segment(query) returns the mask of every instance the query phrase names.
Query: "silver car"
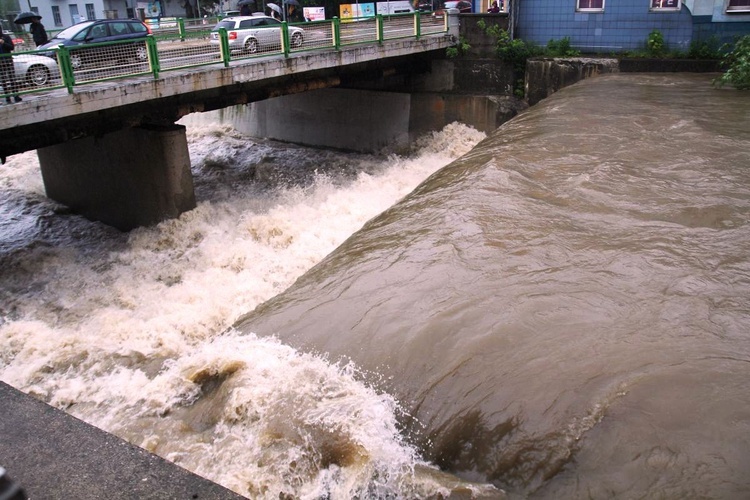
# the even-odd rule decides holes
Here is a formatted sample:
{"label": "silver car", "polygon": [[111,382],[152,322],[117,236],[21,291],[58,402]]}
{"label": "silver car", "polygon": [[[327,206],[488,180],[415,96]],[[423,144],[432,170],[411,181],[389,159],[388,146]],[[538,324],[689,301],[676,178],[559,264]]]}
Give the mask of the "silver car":
{"label": "silver car", "polygon": [[49,57],[39,55],[22,53],[22,54],[13,55],[13,59],[16,79],[17,83],[22,86],[41,87],[50,85],[54,82],[59,82],[61,78],[61,74],[58,66],[55,60]]}
{"label": "silver car", "polygon": [[[210,44],[220,44],[219,29],[223,28],[227,30],[229,46],[231,51],[243,51],[249,53],[254,53],[260,50],[281,50],[281,22],[273,17],[262,15],[253,16],[238,16],[226,18],[219,22],[213,29],[210,35]],[[304,30],[296,26],[288,26],[291,48],[300,48],[304,41]]]}

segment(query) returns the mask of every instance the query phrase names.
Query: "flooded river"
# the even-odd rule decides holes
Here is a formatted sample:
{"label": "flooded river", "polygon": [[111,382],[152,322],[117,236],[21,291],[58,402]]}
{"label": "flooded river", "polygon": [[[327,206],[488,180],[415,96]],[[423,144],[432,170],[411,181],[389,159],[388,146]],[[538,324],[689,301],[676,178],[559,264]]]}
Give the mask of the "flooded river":
{"label": "flooded river", "polygon": [[561,90],[487,136],[456,123],[421,140],[409,155],[384,157],[328,152],[244,137],[229,127],[199,119],[187,124],[199,207],[176,220],[124,234],[80,218],[45,198],[35,154],[16,155],[0,171],[0,380],[251,498],[468,498],[748,498],[750,486],[750,94],[712,87],[708,75],[614,75],[600,76]]}

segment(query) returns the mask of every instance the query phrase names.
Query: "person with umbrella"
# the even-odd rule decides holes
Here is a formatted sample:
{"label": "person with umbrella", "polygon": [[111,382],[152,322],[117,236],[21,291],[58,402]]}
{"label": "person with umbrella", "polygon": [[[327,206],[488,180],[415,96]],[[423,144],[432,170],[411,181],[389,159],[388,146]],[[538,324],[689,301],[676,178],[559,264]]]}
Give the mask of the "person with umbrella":
{"label": "person with umbrella", "polygon": [[10,36],[6,33],[2,31],[0,47],[0,83],[2,83],[4,93],[6,94],[6,103],[11,104],[11,94],[16,102],[20,102],[22,99],[17,93],[17,84],[15,74],[15,70],[12,56],[10,55],[14,49],[14,45]]}
{"label": "person with umbrella", "polygon": [[285,0],[288,9],[287,22],[294,23],[304,22],[305,20],[302,10],[298,1],[296,0]]}
{"label": "person with umbrella", "polygon": [[277,4],[273,3],[268,3],[265,5],[269,8],[269,12],[270,16],[280,21],[282,20],[281,13],[282,15],[282,9]]}
{"label": "person with umbrella", "polygon": [[41,22],[41,16],[37,16],[30,22],[29,30],[32,35],[33,40],[36,46],[39,47],[44,44],[48,42],[48,36],[44,26]]}
{"label": "person with umbrella", "polygon": [[48,36],[44,26],[41,22],[41,16],[34,12],[29,11],[20,13],[16,17],[13,23],[20,24],[30,24],[29,30],[32,35],[33,40],[36,46],[38,47],[48,42]]}

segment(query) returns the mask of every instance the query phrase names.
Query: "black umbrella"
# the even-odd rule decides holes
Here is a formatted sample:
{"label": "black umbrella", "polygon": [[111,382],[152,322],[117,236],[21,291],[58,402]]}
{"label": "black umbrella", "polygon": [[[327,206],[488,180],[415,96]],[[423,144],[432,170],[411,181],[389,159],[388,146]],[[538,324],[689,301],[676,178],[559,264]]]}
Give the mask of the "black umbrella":
{"label": "black umbrella", "polygon": [[238,2],[238,6],[253,4],[256,1],[254,0],[241,0]]}
{"label": "black umbrella", "polygon": [[283,3],[287,5],[300,6],[300,4],[298,0],[284,0],[284,2]]}
{"label": "black umbrella", "polygon": [[14,24],[27,24],[31,23],[35,19],[41,19],[42,17],[37,13],[28,11],[18,14],[14,20]]}

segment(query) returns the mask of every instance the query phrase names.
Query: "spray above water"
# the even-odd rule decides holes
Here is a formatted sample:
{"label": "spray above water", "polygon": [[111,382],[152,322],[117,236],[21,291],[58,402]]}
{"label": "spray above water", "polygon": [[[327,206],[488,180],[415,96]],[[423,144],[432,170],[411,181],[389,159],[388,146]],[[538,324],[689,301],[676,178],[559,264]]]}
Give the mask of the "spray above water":
{"label": "spray above water", "polygon": [[422,180],[474,146],[484,135],[457,123],[423,141],[412,156],[383,158],[318,150],[249,139],[222,125],[206,124],[188,128],[198,207],[176,219],[125,234],[70,214],[44,196],[36,155],[28,153],[11,158],[0,179],[3,220],[0,249],[0,380],[251,498],[432,497],[462,488],[493,494],[497,490],[469,485],[444,476],[424,462],[402,438],[397,425],[398,405],[391,397],[371,389],[352,365],[335,365],[318,356],[298,352],[272,339],[239,334],[229,328],[238,317],[285,289],[366,222],[410,192]]}

